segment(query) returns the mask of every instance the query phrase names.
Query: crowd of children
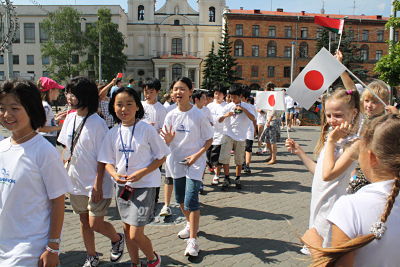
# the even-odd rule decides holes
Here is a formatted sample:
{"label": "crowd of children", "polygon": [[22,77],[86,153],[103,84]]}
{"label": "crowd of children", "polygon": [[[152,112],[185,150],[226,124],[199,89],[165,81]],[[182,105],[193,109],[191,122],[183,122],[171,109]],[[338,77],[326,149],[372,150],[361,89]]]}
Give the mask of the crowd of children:
{"label": "crowd of children", "polygon": [[[11,137],[0,142],[0,166],[1,170],[0,197],[0,266],[35,266],[57,266],[64,210],[64,196],[67,192],[74,213],[79,215],[81,232],[87,255],[84,267],[99,266],[99,256],[96,251],[94,231],[110,239],[110,262],[118,262],[123,256],[125,244],[131,260],[131,266],[142,266],[139,257],[139,249],[146,257],[145,267],[161,266],[161,257],[144,231],[145,226],[153,220],[161,184],[161,166],[165,169],[164,192],[164,204],[159,216],[171,216],[170,204],[173,191],[186,221],[185,227],[176,236],[187,240],[184,256],[197,256],[200,250],[198,238],[200,215],[199,195],[203,187],[203,178],[207,164],[214,174],[211,184],[226,192],[233,183],[238,190],[242,189],[241,172],[251,173],[250,165],[254,139],[258,144],[258,153],[262,152],[264,144],[270,152],[267,164],[276,164],[281,114],[275,111],[256,109],[249,88],[234,83],[230,88],[214,87],[211,95],[202,90],[194,90],[192,81],[185,77],[178,78],[172,83],[164,105],[157,101],[162,83],[157,79],[148,79],[142,84],[143,100],[140,92],[130,86],[125,87],[116,79],[107,85],[98,86],[88,78],[79,76],[71,79],[64,88],[69,109],[55,116],[49,103],[57,98],[62,86],[48,78],[40,78],[38,86],[26,81],[4,82],[0,89],[0,123],[11,132]],[[361,96],[345,74],[341,76],[348,89],[339,88],[323,97],[321,135],[315,150],[319,160],[315,163],[293,139],[286,139],[287,150],[298,156],[313,175],[309,228],[302,239],[305,245],[301,252],[313,255],[314,266],[331,266],[334,262],[347,266],[393,266],[395,257],[382,260],[372,256],[370,251],[391,252],[400,244],[395,237],[400,231],[397,225],[399,204],[395,201],[400,187],[400,141],[400,117],[390,103],[388,86],[380,81],[371,83]],[[112,225],[103,218],[114,197],[123,225],[123,233],[118,233]],[[287,95],[285,119],[288,130],[294,126],[295,103]],[[235,165],[234,179],[230,178],[229,167],[232,153]],[[62,156],[56,151],[56,141],[63,146]],[[264,90],[273,90],[275,85],[269,82]]]}

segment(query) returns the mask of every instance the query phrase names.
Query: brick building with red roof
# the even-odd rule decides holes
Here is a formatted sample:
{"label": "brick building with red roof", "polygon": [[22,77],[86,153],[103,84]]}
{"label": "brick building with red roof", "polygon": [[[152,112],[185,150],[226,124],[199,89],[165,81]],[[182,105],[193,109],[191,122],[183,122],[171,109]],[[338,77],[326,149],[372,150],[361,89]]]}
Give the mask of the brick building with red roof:
{"label": "brick building with red roof", "polygon": [[[361,66],[369,71],[368,75],[373,76],[373,67],[380,58],[388,52],[388,46],[386,42],[389,37],[389,32],[385,30],[385,24],[389,18],[378,15],[374,16],[359,15],[361,16],[329,14],[320,14],[303,12],[284,12],[282,8],[274,11],[231,9],[224,14],[225,20],[228,24],[229,32],[233,46],[233,54],[238,63],[237,70],[239,76],[243,79],[242,83],[249,85],[253,90],[264,86],[265,82],[272,81],[279,87],[290,84],[291,74],[291,45],[295,43],[294,79],[316,53],[317,37],[322,33],[322,27],[314,23],[314,16],[326,16],[332,18],[345,19],[344,30],[353,37],[353,41],[361,48],[360,52],[364,62]],[[398,32],[395,32],[395,41],[398,41]],[[333,38],[340,38],[333,33]]]}

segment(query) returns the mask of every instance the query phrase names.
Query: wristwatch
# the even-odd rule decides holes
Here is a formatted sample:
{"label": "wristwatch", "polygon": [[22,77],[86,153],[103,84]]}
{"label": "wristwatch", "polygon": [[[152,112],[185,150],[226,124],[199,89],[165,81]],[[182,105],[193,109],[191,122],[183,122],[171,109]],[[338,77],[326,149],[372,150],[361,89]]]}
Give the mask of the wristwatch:
{"label": "wristwatch", "polygon": [[60,244],[61,243],[61,239],[59,238],[55,238],[57,239],[48,239],[48,243],[53,243]]}

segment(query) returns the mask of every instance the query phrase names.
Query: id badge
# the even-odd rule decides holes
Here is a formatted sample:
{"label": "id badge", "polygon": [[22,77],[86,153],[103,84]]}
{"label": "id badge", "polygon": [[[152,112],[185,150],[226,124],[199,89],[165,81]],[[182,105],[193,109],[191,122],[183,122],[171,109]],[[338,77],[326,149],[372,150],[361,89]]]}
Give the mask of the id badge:
{"label": "id badge", "polygon": [[125,185],[122,191],[120,192],[119,197],[124,200],[126,201],[130,200],[135,190],[135,189],[126,185]]}

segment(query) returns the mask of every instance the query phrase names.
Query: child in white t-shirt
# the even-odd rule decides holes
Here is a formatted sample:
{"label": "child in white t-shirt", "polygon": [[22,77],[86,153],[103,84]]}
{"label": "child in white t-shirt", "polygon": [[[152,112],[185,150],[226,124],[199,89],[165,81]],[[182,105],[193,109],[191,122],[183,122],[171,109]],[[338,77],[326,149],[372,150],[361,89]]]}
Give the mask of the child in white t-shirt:
{"label": "child in white t-shirt", "polygon": [[147,259],[147,266],[161,266],[161,257],[154,251],[151,241],[144,233],[144,228],[153,218],[154,212],[156,188],[160,188],[161,174],[159,168],[169,153],[169,149],[154,127],[143,121],[144,110],[138,95],[133,88],[121,88],[115,92],[109,105],[113,107],[111,113],[116,121],[120,123],[109,131],[103,142],[99,156],[99,161],[107,164],[106,169],[118,184],[116,192],[116,202],[122,220],[125,234],[127,238],[127,247],[131,257],[131,261],[134,266],[139,266],[139,248],[144,253]]}
{"label": "child in white t-shirt", "polygon": [[230,183],[229,172],[230,153],[233,148],[236,167],[236,175],[235,184],[237,189],[241,189],[242,185],[240,180],[242,165],[245,160],[245,151],[247,130],[255,119],[255,114],[250,104],[241,101],[242,90],[241,85],[235,84],[230,87],[229,93],[232,101],[224,107],[224,115],[219,118],[220,123],[224,122],[224,136],[222,141],[221,150],[219,161],[223,166],[225,178],[221,189],[224,191],[228,189]]}
{"label": "child in white t-shirt", "polygon": [[[291,139],[286,139],[286,146],[289,151],[296,154],[304,163],[310,172],[314,174],[312,186],[310,212],[309,229],[316,228],[318,232],[324,239],[324,247],[329,246],[332,229],[327,220],[329,213],[337,199],[346,193],[346,187],[348,183],[348,178],[357,164],[353,163],[347,164],[340,172],[334,173],[327,178],[322,167],[332,161],[336,162],[340,161],[343,153],[352,153],[353,146],[345,150],[345,146],[354,139],[357,127],[352,127],[356,124],[360,109],[359,102],[359,95],[357,91],[344,90],[343,88],[338,88],[331,94],[324,98],[323,105],[325,111],[320,138],[314,152],[319,153],[317,164],[310,158],[305,153],[297,143]],[[327,156],[326,150],[333,151]],[[341,123],[348,125],[342,129]],[[329,132],[329,127],[334,127],[333,131]],[[335,138],[338,134],[341,138]]]}
{"label": "child in white t-shirt", "polygon": [[36,133],[36,129],[45,125],[46,117],[38,88],[32,83],[27,81],[6,81],[0,87],[0,123],[11,132],[11,137],[5,139],[0,142],[0,266],[43,266],[45,262],[47,266],[54,267],[59,265],[60,241],[61,233],[64,217],[64,194],[71,189],[71,183],[63,166],[59,153],[43,136]]}
{"label": "child in white t-shirt", "polygon": [[68,101],[77,111],[68,115],[64,123],[58,139],[59,142],[65,146],[63,156],[67,166],[67,170],[73,185],[73,189],[70,193],[70,199],[72,208],[75,214],[79,214],[81,225],[81,231],[86,249],[87,255],[85,266],[97,266],[99,263],[99,255],[96,253],[94,235],[94,231],[98,232],[107,237],[111,240],[111,250],[110,261],[117,262],[122,258],[124,246],[124,234],[116,232],[113,226],[108,222],[104,221],[104,217],[110,204],[113,193],[112,181],[108,174],[105,173],[105,164],[101,163],[97,160],[100,147],[107,132],[108,128],[104,120],[96,113],[98,109],[99,99],[98,92],[96,84],[85,77],[75,77],[67,84],[66,89]]}
{"label": "child in white t-shirt", "polygon": [[400,204],[398,196],[400,185],[400,144],[398,138],[400,134],[400,117],[396,115],[386,115],[374,119],[368,123],[359,143],[359,150],[358,161],[363,172],[370,183],[359,190],[354,194],[343,196],[337,200],[327,219],[332,225],[332,247],[325,249],[321,248],[322,238],[315,229],[308,230],[303,237],[303,242],[315,249],[310,249],[314,257],[314,266],[323,261],[331,266],[373,267],[377,266],[388,267],[397,266],[400,261],[400,256],[398,252],[400,229]]}
{"label": "child in white t-shirt", "polygon": [[183,239],[188,238],[186,250],[184,254],[188,256],[197,256],[199,251],[199,246],[197,238],[197,234],[199,226],[200,210],[200,205],[198,196],[206,163],[206,157],[205,153],[212,143],[213,131],[209,121],[208,122],[202,111],[195,107],[190,102],[190,98],[193,92],[192,87],[192,82],[189,78],[183,77],[173,82],[172,87],[173,95],[178,107],[167,114],[163,128],[161,133],[171,150],[171,154],[167,157],[166,164],[169,174],[173,180],[176,200],[180,205],[181,210],[185,216],[187,221],[186,227],[178,233],[178,237]]}
{"label": "child in white t-shirt", "polygon": [[[253,145],[256,126],[257,121],[253,120],[251,124],[250,124],[246,134],[246,139],[245,156],[245,160],[243,164],[243,170],[244,172],[249,174],[251,173],[250,164],[251,164],[252,150]],[[243,90],[242,99],[242,101],[248,103],[250,106],[251,112],[252,114],[256,114],[256,108],[254,105],[254,100],[255,99],[251,98],[251,93],[249,88],[247,88]]]}
{"label": "child in white t-shirt", "polygon": [[38,82],[38,87],[41,93],[42,99],[42,103],[46,113],[46,121],[45,126],[38,129],[39,133],[45,137],[50,143],[56,146],[57,132],[61,129],[62,125],[57,125],[51,105],[49,103],[58,99],[59,94],[59,90],[64,89],[64,87],[60,85],[52,79],[45,77],[41,77]]}

